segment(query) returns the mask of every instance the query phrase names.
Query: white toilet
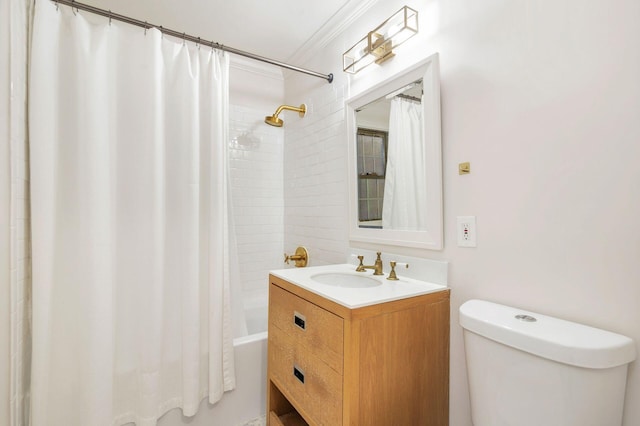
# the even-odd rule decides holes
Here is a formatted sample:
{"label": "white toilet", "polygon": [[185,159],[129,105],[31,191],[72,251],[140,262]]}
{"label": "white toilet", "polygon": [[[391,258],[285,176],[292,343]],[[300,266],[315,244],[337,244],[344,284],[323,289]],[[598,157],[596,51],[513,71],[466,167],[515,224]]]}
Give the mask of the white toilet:
{"label": "white toilet", "polygon": [[636,358],[635,344],[630,338],[599,329],[481,300],[471,300],[460,306],[460,323],[463,328],[473,424],[479,426],[611,426],[621,425],[628,365]]}

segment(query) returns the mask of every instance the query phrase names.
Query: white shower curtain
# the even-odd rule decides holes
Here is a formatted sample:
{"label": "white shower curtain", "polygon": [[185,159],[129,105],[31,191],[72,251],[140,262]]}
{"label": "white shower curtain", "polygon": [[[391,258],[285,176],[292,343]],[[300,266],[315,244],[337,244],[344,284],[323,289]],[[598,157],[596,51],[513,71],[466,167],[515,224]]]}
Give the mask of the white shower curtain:
{"label": "white shower curtain", "polygon": [[153,425],[165,411],[179,406],[188,417],[194,415],[203,397],[213,403],[235,386],[230,319],[226,152],[228,117],[228,55],[163,37],[159,31],[141,29],[60,6],[47,0],[36,2],[30,82],[30,118],[33,242],[33,317],[32,426],[93,426],[126,424]]}
{"label": "white shower curtain", "polygon": [[391,102],[389,125],[388,147],[382,218],[382,229],[424,231],[427,227],[426,176],[424,148],[422,102],[396,97]]}
{"label": "white shower curtain", "polygon": [[29,236],[30,232],[28,195],[27,128],[26,118],[27,108],[27,64],[29,31],[33,0],[0,0],[0,243],[0,425],[15,426],[24,426],[28,424],[30,353],[30,253]]}

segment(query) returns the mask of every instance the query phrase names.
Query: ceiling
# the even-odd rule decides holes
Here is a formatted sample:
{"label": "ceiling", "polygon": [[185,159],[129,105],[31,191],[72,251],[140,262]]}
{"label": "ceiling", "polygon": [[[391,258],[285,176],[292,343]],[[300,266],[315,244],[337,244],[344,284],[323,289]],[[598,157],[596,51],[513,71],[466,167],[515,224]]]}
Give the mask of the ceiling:
{"label": "ceiling", "polygon": [[188,34],[272,59],[286,62],[296,55],[306,42],[318,34],[327,31],[327,27],[341,15],[347,14],[359,3],[371,3],[361,0],[333,0],[311,1],[289,0],[119,0],[78,0],[84,3],[153,24]]}

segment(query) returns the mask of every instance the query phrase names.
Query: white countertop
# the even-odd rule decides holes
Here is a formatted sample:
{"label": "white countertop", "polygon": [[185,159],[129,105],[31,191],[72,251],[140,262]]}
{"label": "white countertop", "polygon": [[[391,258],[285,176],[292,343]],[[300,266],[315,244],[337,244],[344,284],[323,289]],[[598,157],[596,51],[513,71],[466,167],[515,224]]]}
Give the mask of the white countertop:
{"label": "white countertop", "polygon": [[[405,277],[398,273],[399,281],[386,280],[389,271],[385,269],[385,274],[380,276],[374,276],[372,269],[365,272],[355,272],[355,266],[351,264],[338,264],[332,265],[286,269],[282,269],[270,271],[271,274],[349,308],[356,308],[445,290],[447,286]],[[382,285],[355,288],[335,286],[321,283],[311,278],[314,274],[334,273],[364,276],[379,281]],[[399,273],[400,268],[396,268]]]}

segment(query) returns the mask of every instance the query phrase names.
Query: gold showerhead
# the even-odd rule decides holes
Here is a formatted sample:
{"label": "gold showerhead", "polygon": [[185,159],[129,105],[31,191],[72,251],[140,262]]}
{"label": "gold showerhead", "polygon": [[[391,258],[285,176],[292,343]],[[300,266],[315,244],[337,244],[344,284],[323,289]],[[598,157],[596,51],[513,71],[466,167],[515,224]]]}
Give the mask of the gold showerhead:
{"label": "gold showerhead", "polygon": [[265,123],[275,127],[282,127],[283,125],[283,120],[279,118],[274,114],[273,116],[266,116],[265,119]]}
{"label": "gold showerhead", "polygon": [[265,123],[277,127],[283,127],[283,120],[277,117],[284,110],[289,110],[298,112],[300,117],[304,117],[306,112],[306,105],[301,103],[300,107],[295,107],[287,105],[282,105],[277,109],[273,115],[265,117]]}

